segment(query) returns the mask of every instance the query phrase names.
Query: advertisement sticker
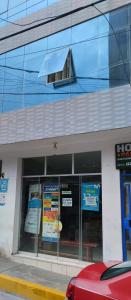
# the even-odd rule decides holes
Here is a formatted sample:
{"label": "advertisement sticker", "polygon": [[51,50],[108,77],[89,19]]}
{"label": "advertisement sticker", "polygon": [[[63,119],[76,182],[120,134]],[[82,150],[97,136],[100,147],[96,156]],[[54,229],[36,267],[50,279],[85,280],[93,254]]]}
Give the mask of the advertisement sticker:
{"label": "advertisement sticker", "polygon": [[83,183],[82,186],[82,210],[99,211],[100,192],[100,184],[91,184]]}

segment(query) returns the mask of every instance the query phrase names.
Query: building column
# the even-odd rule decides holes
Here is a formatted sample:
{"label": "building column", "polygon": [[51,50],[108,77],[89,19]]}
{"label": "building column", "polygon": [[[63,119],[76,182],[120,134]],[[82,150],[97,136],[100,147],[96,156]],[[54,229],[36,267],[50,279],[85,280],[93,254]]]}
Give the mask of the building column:
{"label": "building column", "polygon": [[102,211],[103,219],[103,261],[115,259],[116,260],[122,260],[123,257],[122,252],[122,235],[121,212],[121,206],[120,183],[120,175],[119,170],[116,170],[115,163],[115,146],[113,145],[107,145],[103,147],[102,154],[102,205],[103,213]]}
{"label": "building column", "polygon": [[8,190],[6,194],[6,199],[5,204],[4,206],[0,206],[0,254],[4,255],[9,256],[13,253],[17,253],[16,252],[18,248],[18,237],[19,225],[20,205],[20,201],[21,179],[21,164],[20,160],[15,157],[3,157],[2,162],[2,172],[4,172],[5,176],[5,178],[8,178]]}

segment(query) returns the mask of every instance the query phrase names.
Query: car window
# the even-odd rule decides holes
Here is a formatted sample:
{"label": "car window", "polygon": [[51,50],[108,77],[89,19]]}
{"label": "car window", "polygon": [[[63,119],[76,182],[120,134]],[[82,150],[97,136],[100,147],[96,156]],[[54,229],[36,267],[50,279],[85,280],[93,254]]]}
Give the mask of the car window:
{"label": "car window", "polygon": [[106,270],[102,275],[100,279],[101,280],[105,280],[116,277],[117,276],[121,275],[130,271],[131,271],[131,261],[126,262],[122,263],[121,263],[114,266]]}

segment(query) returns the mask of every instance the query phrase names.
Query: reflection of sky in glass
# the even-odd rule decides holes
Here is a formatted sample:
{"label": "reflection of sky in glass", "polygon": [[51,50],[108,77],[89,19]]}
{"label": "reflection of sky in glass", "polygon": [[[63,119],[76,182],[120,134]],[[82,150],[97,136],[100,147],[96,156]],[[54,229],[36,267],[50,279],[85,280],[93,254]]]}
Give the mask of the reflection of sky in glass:
{"label": "reflection of sky in glass", "polygon": [[41,9],[53,4],[59,0],[19,0],[1,0],[0,3],[0,26],[4,26],[8,24],[7,22],[2,20],[3,19],[9,20],[10,21],[14,21],[26,16]]}
{"label": "reflection of sky in glass", "polygon": [[[6,95],[0,97],[0,111],[8,111],[45,103],[51,103],[58,100],[63,100],[78,96],[82,93],[89,93],[99,91],[110,87],[110,83],[109,78],[111,73],[109,66],[111,60],[109,52],[111,45],[109,41],[109,35],[113,32],[104,16],[101,16],[53,35],[12,51],[0,56],[0,79],[1,79],[0,88],[0,93],[6,93]],[[75,83],[55,88],[52,84],[47,85],[44,78],[38,76],[40,70],[46,53],[50,53],[59,51],[65,47],[70,48],[72,52],[74,66],[76,79]],[[7,93],[20,94],[18,95],[7,95]],[[119,81],[115,81],[115,85],[120,85]],[[110,16],[106,15],[109,20],[110,20]],[[7,68],[1,66],[2,65],[7,66]]]}

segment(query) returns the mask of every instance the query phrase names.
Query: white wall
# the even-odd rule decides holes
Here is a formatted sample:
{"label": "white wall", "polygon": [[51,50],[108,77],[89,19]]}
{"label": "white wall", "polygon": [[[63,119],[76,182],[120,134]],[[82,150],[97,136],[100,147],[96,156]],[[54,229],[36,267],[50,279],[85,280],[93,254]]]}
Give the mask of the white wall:
{"label": "white wall", "polygon": [[[20,184],[18,184],[18,178],[19,168],[18,170],[19,165],[18,162],[19,162],[17,158],[8,156],[3,158],[2,166],[2,170],[5,174],[5,178],[9,178],[7,197],[6,201],[5,206],[0,206],[0,254],[8,256],[13,252],[13,230],[15,234],[16,232],[16,227],[18,226],[18,222],[15,222],[19,219],[19,215],[17,212],[17,220],[14,218],[15,212],[15,207],[19,205],[16,204],[20,203],[19,198],[17,194],[18,189],[20,186]],[[16,243],[16,241],[14,241],[14,246]],[[18,229],[17,227],[17,231],[18,233]]]}
{"label": "white wall", "polygon": [[107,260],[116,259],[121,260],[122,258],[122,240],[121,219],[121,215],[120,180],[120,175],[119,170],[116,170],[115,165],[115,154],[114,145],[108,144],[107,144],[103,147],[102,152],[102,197],[103,203],[102,201],[103,215],[103,260]]}

